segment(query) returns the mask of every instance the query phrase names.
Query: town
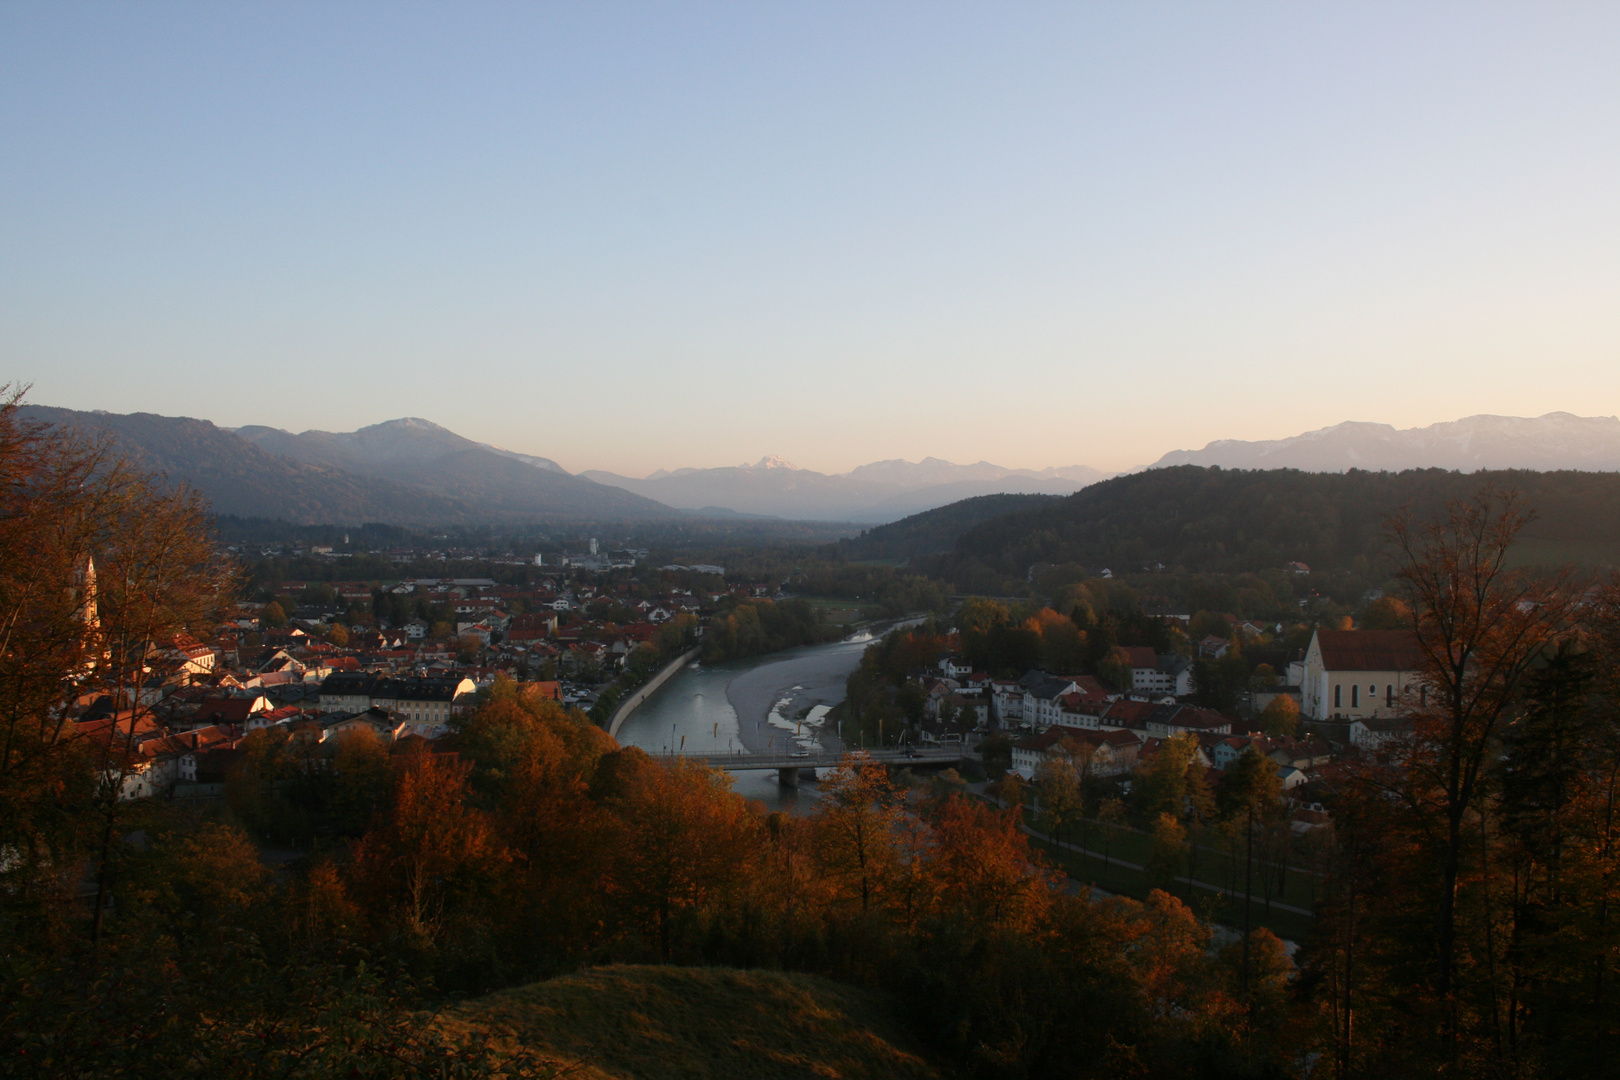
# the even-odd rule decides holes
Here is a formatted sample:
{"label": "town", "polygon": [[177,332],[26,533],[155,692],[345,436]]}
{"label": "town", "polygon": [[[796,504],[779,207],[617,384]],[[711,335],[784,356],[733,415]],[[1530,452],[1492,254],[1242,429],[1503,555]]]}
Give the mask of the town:
{"label": "town", "polygon": [[[602,550],[593,539],[581,554],[515,558],[512,553],[394,548],[371,553],[407,564],[435,558],[521,569],[525,583],[503,585],[488,577],[280,581],[257,600],[242,600],[206,641],[183,633],[155,651],[137,701],[85,694],[71,714],[80,733],[114,741],[121,749],[117,781],[124,797],[219,800],[248,739],[256,730],[335,749],[342,734],[360,729],[385,742],[435,741],[449,734],[502,677],[606,721],[613,711],[596,708],[605,691],[611,706],[701,639],[714,616],[744,604],[769,604],[788,599],[789,582],[726,582],[724,567],[706,564],[650,566],[647,549]],[[898,710],[888,735],[894,745],[960,747],[987,780],[1009,771],[1030,782],[1060,765],[1123,796],[1174,736],[1194,740],[1193,758],[1213,791],[1226,770],[1251,749],[1276,765],[1296,836],[1330,823],[1326,805],[1346,764],[1399,744],[1412,731],[1408,707],[1420,685],[1415,647],[1404,630],[1315,629],[1280,671],[1261,661],[1248,674],[1243,694],[1224,710],[1199,705],[1194,664],[1256,651],[1271,657],[1274,629],[1225,614],[1226,636],[1188,637],[1190,614],[1171,612],[1156,617],[1178,649],[1114,645],[1097,666],[1106,676],[1028,670],[1015,680],[973,670],[947,613],[926,614],[944,628],[939,656],[892,689]],[[329,544],[260,549],[256,555],[339,559]],[[1284,568],[1293,575],[1310,573],[1297,560]]]}
{"label": "town", "polygon": [[639,4],[21,3],[0,14],[0,1076],[4,1080],[1589,1080],[1620,1068],[1620,328],[1620,5],[1606,4]]}

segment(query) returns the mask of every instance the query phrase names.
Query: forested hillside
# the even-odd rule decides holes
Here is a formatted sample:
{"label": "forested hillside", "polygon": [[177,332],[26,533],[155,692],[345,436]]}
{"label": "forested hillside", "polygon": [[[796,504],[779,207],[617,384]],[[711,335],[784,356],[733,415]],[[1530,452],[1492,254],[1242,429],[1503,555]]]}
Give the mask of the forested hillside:
{"label": "forested hillside", "polygon": [[904,560],[951,551],[957,541],[966,531],[983,522],[1020,511],[1043,507],[1059,502],[1062,496],[1035,494],[995,494],[966,499],[867,530],[857,537],[840,541],[827,549],[830,555],[851,560]]}
{"label": "forested hillside", "polygon": [[1244,471],[1181,466],[1114,478],[1047,504],[994,518],[965,531],[951,553],[928,561],[929,570],[953,581],[989,573],[1022,577],[1036,564],[1066,564],[1125,573],[1149,568],[1201,572],[1255,572],[1299,560],[1318,572],[1344,570],[1381,554],[1387,517],[1408,507],[1419,517],[1432,516],[1449,501],[1470,496],[1488,483],[1516,490],[1537,514],[1516,548],[1520,560],[1547,563],[1569,561],[1605,565],[1620,563],[1620,473],[1500,471],[1465,474],[1435,469],[1388,473],[1317,474],[1291,470]]}

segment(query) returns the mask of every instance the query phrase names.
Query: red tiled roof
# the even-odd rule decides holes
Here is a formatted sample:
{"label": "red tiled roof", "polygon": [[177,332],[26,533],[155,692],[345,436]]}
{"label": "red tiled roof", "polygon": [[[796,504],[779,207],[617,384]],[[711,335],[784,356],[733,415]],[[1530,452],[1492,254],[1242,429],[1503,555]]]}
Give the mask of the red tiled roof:
{"label": "red tiled roof", "polygon": [[1324,669],[1343,671],[1410,671],[1420,667],[1420,656],[1416,642],[1411,632],[1404,630],[1317,630]]}
{"label": "red tiled roof", "polygon": [[1103,718],[1112,724],[1131,726],[1145,725],[1147,718],[1159,707],[1151,703],[1122,700],[1113,703],[1106,711]]}
{"label": "red tiled roof", "polygon": [[1156,668],[1158,663],[1157,656],[1151,646],[1131,646],[1122,648],[1126,655],[1129,666],[1133,668]]}
{"label": "red tiled roof", "polygon": [[206,718],[233,723],[243,723],[256,712],[255,707],[261,705],[265,700],[260,697],[204,702],[199,711],[199,715]]}

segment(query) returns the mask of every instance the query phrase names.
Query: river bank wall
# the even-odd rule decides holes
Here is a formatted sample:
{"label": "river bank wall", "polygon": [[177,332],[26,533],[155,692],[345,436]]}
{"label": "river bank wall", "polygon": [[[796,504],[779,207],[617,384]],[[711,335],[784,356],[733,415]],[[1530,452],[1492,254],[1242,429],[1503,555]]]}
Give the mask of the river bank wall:
{"label": "river bank wall", "polygon": [[648,681],[621,702],[609,719],[606,729],[609,735],[616,738],[623,723],[649,696],[660,688],[671,678],[701,653],[701,646],[690,649],[673,660]]}

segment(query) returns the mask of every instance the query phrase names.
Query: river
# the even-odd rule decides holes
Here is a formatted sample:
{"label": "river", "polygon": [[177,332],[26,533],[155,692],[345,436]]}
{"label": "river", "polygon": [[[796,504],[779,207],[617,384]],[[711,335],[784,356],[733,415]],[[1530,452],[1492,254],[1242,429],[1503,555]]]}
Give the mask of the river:
{"label": "river", "polygon": [[[810,750],[839,750],[844,747],[835,729],[829,731],[825,715],[844,697],[846,677],[854,671],[874,635],[864,631],[842,641],[710,665],[696,662],[674,676],[624,721],[617,736],[620,744],[637,746],[653,754],[676,752],[708,754],[779,750],[790,743]],[[774,808],[805,812],[818,797],[813,787],[781,788],[773,770],[746,770],[732,773],[735,792]]]}

